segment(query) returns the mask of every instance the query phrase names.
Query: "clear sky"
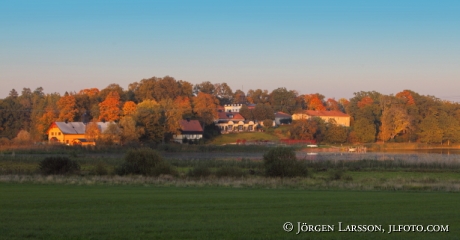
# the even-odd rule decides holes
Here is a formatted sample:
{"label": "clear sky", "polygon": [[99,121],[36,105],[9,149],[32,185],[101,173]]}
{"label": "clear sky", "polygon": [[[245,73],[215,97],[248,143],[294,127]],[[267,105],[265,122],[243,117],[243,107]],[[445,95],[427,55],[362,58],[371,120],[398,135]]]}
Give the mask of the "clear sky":
{"label": "clear sky", "polygon": [[394,94],[405,89],[447,100],[460,101],[460,1],[391,0],[381,1],[359,0],[300,0],[296,1],[252,0],[183,0],[125,0],[73,0],[29,0],[0,0],[0,98],[4,98],[13,87],[20,93],[23,87],[34,89],[41,86],[46,93],[72,91],[94,87],[102,89],[114,82],[126,89],[130,83],[155,76],[160,77],[167,75],[196,84],[205,81],[216,83],[226,82],[233,90],[266,89],[270,91],[279,87],[295,90],[302,94],[317,92],[332,98],[352,98],[353,92],[374,90],[386,94]]}

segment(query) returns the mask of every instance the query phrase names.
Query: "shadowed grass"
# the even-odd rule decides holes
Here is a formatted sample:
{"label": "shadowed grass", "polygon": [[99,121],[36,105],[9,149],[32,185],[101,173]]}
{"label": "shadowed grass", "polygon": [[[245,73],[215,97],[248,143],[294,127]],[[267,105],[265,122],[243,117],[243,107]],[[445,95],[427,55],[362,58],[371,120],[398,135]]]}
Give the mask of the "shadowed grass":
{"label": "shadowed grass", "polygon": [[[287,189],[240,189],[207,187],[203,188],[187,187],[150,187],[146,185],[128,186],[81,186],[73,185],[9,184],[1,183],[0,188],[0,215],[0,223],[1,239],[184,239],[456,239],[460,234],[460,227],[458,194],[446,193],[372,192],[348,191],[307,191]],[[386,232],[389,224],[419,224],[425,226],[431,224],[449,225],[450,232],[438,233],[358,233],[338,231],[338,222],[345,224],[372,224],[381,225]],[[297,234],[297,222],[312,224],[326,224],[335,226],[335,232],[309,232]],[[281,228],[285,222],[292,222],[295,226],[294,232],[286,232]]]}

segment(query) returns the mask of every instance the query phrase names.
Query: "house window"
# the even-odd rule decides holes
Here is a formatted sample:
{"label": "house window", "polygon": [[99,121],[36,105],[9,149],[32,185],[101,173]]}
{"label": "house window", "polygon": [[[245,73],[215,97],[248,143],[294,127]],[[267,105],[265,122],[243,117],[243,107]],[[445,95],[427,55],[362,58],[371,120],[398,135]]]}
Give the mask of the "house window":
{"label": "house window", "polygon": [[58,135],[61,135],[61,132],[58,132]]}
{"label": "house window", "polygon": [[253,125],[249,125],[248,128],[249,131],[253,131]]}
{"label": "house window", "polygon": [[228,125],[228,129],[230,132],[233,128],[233,126],[232,125]]}
{"label": "house window", "polygon": [[69,140],[66,140],[67,145],[69,142]]}
{"label": "house window", "polygon": [[239,131],[242,131],[243,129],[243,125],[239,125],[238,128]]}

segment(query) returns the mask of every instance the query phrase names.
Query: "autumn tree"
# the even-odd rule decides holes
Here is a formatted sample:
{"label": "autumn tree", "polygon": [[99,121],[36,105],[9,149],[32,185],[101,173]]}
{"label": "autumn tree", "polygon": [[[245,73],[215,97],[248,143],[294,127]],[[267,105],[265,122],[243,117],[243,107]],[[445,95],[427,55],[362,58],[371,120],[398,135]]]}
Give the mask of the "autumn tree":
{"label": "autumn tree", "polygon": [[216,89],[215,88],[214,84],[208,81],[205,81],[199,84],[196,84],[193,89],[194,94],[197,96],[200,92],[203,93],[213,95]]}
{"label": "autumn tree", "polygon": [[410,117],[407,113],[406,109],[400,106],[396,105],[392,105],[387,107],[383,110],[381,118],[381,122],[379,134],[379,138],[383,141],[387,141],[395,138],[395,136],[407,130],[411,127],[411,121]]}
{"label": "autumn tree", "polygon": [[335,99],[331,98],[329,98],[328,100],[327,98],[326,105],[326,109],[330,111],[342,111],[342,109],[339,104]]}
{"label": "autumn tree", "polygon": [[213,95],[218,99],[219,99],[220,104],[222,104],[223,105],[232,103],[233,97],[233,92],[231,88],[225,83],[216,83],[215,85],[214,83],[215,90]]}
{"label": "autumn tree", "polygon": [[217,117],[217,109],[219,105],[219,100],[210,94],[204,93],[199,91],[197,96],[193,98],[193,110],[196,115],[204,125],[208,125],[212,123]]}
{"label": "autumn tree", "polygon": [[308,110],[311,110],[322,111],[326,110],[326,107],[325,107],[323,102],[324,96],[318,93],[314,94],[312,94],[304,95],[304,98],[305,104]]}
{"label": "autumn tree", "polygon": [[172,137],[172,135],[176,134],[180,128],[180,121],[182,118],[182,112],[177,110],[175,103],[172,99],[164,99],[159,102],[159,104],[161,108],[161,118],[160,120],[163,127],[163,131],[164,133],[162,141],[165,142],[165,138],[168,137]]}
{"label": "autumn tree", "polygon": [[76,116],[77,112],[76,105],[76,100],[74,96],[69,94],[66,92],[64,96],[60,98],[58,102],[57,103],[57,107],[59,112],[58,121],[73,121]]}
{"label": "autumn tree", "polygon": [[86,126],[85,133],[85,139],[89,141],[90,142],[95,142],[99,137],[101,133],[97,122],[94,118],[93,121],[89,122]]}
{"label": "autumn tree", "polygon": [[247,96],[248,102],[255,104],[262,103],[262,104],[269,103],[270,101],[270,95],[268,91],[269,90],[264,90],[258,89],[254,90],[250,89],[247,93]]}
{"label": "autumn tree", "polygon": [[138,104],[135,117],[138,127],[138,131],[140,135],[140,139],[146,141],[150,141],[158,143],[163,140],[164,134],[163,127],[161,121],[161,108],[159,104],[154,100],[145,100]]}
{"label": "autumn tree", "polygon": [[102,121],[116,121],[119,119],[120,115],[120,98],[118,92],[114,91],[115,92],[110,92],[107,96],[104,101],[99,104],[99,113],[100,111],[99,120]]}
{"label": "autumn tree", "polygon": [[192,110],[191,102],[189,97],[183,96],[179,96],[175,99],[174,100],[174,111],[177,111],[181,113],[182,114],[182,118],[191,118],[193,113]]}
{"label": "autumn tree", "polygon": [[247,102],[245,93],[242,90],[238,89],[233,93],[233,103],[238,104],[243,104]]}
{"label": "autumn tree", "polygon": [[304,140],[316,140],[317,142],[321,142],[324,136],[326,127],[324,120],[316,117],[306,119],[293,121],[288,131],[288,135],[289,135],[291,139]]}
{"label": "autumn tree", "polygon": [[255,119],[253,113],[254,112],[250,109],[248,107],[246,104],[243,104],[239,112],[246,120],[253,120]]}
{"label": "autumn tree", "polygon": [[111,145],[120,143],[121,139],[122,131],[118,125],[117,123],[112,122],[110,123],[109,123],[100,138],[100,142],[107,145]]}
{"label": "autumn tree", "polygon": [[119,124],[121,130],[120,139],[121,143],[124,144],[131,142],[137,142],[140,136],[139,132],[136,127],[136,122],[132,116],[124,116],[126,117],[121,118]]}
{"label": "autumn tree", "polygon": [[262,104],[260,103],[255,106],[253,111],[252,111],[254,119],[260,121],[262,121],[268,119],[274,120],[275,118],[274,112],[271,106],[267,104]]}
{"label": "autumn tree", "polygon": [[125,102],[122,109],[123,113],[123,116],[132,116],[134,115],[136,111],[136,107],[137,107],[135,103],[132,101],[129,101]]}
{"label": "autumn tree", "polygon": [[415,101],[413,97],[412,98],[412,94],[409,90],[405,90],[396,94],[396,97],[404,100],[404,102],[408,105],[415,105]]}
{"label": "autumn tree", "polygon": [[100,100],[106,99],[109,95],[113,95],[115,91],[116,92],[117,92],[119,99],[119,101],[124,101],[126,100],[125,95],[125,93],[122,87],[118,84],[112,83],[105,88],[103,89],[99,92],[98,96]]}

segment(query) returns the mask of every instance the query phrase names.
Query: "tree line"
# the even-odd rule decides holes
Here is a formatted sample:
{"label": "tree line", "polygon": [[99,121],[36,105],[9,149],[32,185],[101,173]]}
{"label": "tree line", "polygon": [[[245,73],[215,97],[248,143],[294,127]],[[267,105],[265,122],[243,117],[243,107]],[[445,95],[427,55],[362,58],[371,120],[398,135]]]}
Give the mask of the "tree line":
{"label": "tree line", "polygon": [[66,93],[62,96],[57,93],[45,93],[43,88],[39,87],[33,91],[29,88],[23,88],[20,94],[13,88],[7,97],[0,100],[0,137],[11,139],[15,138],[21,130],[29,133],[32,141],[42,141],[46,139],[46,131],[53,121],[80,121],[89,123],[99,121],[115,122],[114,126],[109,128],[109,132],[115,140],[121,142],[142,141],[165,142],[178,132],[179,119],[198,119],[210,137],[219,131],[212,125],[220,106],[233,103],[243,104],[240,112],[244,119],[262,121],[275,118],[274,113],[279,111],[290,114],[306,110],[321,110],[340,111],[351,115],[351,127],[347,128],[338,126],[331,122],[327,123],[319,119],[292,122],[287,134],[292,139],[314,139],[320,142],[343,143],[365,143],[379,141],[443,143],[449,144],[460,141],[460,105],[454,102],[444,101],[432,96],[424,96],[409,90],[405,90],[394,95],[386,95],[376,92],[358,92],[350,99],[341,99],[327,98],[320,93],[304,94],[284,88],[278,88],[271,91],[260,89],[251,89],[245,92],[239,89],[233,91],[227,83],[212,83],[208,81],[193,85],[189,82],[167,76],[163,77],[153,77],[129,84],[128,88],[124,89],[117,84],[111,84],[103,89],[91,88]]}

